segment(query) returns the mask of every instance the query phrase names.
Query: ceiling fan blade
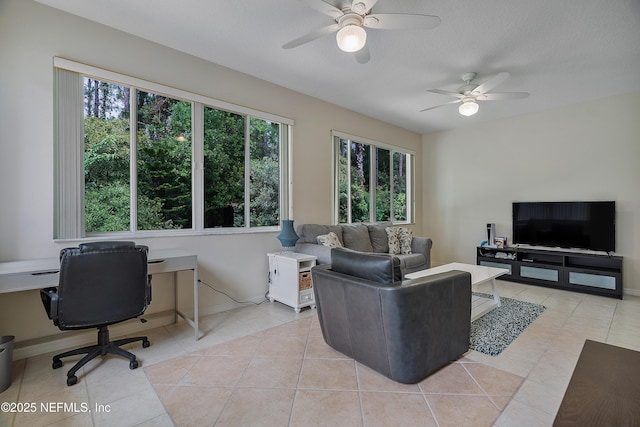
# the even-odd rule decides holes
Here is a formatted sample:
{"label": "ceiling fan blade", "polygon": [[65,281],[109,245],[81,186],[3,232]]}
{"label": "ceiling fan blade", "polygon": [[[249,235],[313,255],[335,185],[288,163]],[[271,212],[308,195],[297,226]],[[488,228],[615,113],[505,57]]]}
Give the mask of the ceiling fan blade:
{"label": "ceiling fan blade", "polygon": [[472,95],[484,94],[492,89],[502,83],[509,78],[509,73],[505,72],[500,72],[483,83],[476,88],[472,91]]}
{"label": "ceiling fan blade", "polygon": [[484,101],[502,100],[523,99],[529,97],[529,93],[525,92],[495,92],[491,93],[480,94],[476,98],[477,100]]}
{"label": "ceiling fan blade", "polygon": [[430,92],[443,95],[452,96],[461,99],[465,97],[465,95],[454,92],[436,89],[426,90],[429,92]]}
{"label": "ceiling fan blade", "polygon": [[313,9],[329,16],[336,20],[345,14],[342,11],[334,6],[327,3],[321,0],[299,0],[304,3],[309,7]]}
{"label": "ceiling fan blade", "polygon": [[340,25],[336,23],[328,26],[316,31],[307,34],[291,41],[281,46],[285,49],[289,49],[294,48],[334,32],[340,30]]}
{"label": "ceiling fan blade", "polygon": [[373,6],[377,3],[378,0],[353,0],[351,7],[352,11],[357,13],[363,15],[371,10]]}
{"label": "ceiling fan blade", "polygon": [[452,104],[459,103],[463,100],[459,99],[457,100],[451,101],[447,103],[439,105],[432,107],[427,108],[419,111],[419,112],[423,112],[431,110],[437,108]]}
{"label": "ceiling fan blade", "polygon": [[368,44],[365,44],[363,48],[358,51],[357,50],[354,54],[356,61],[360,64],[364,64],[370,61],[370,52],[368,46]]}
{"label": "ceiling fan blade", "polygon": [[439,17],[430,15],[408,14],[373,14],[365,17],[363,24],[366,27],[374,29],[431,29],[436,27],[441,23],[441,19]]}

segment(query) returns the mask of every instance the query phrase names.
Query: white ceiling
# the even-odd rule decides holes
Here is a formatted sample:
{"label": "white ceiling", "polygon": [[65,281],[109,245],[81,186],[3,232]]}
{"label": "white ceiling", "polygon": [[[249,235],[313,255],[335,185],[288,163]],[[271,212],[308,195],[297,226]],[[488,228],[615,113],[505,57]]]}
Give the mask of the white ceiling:
{"label": "white ceiling", "polygon": [[[367,30],[371,61],[359,65],[352,55],[338,50],[333,34],[289,50],[281,49],[283,44],[307,33],[333,23],[332,19],[295,0],[113,0],[97,2],[82,0],[37,0],[43,3],[230,68],[419,133],[429,133],[628,92],[640,92],[640,0],[465,0],[379,0],[373,9],[373,13],[416,13],[440,16],[442,22],[437,28],[429,30]],[[425,91],[434,88],[456,91],[463,83],[460,75],[470,71],[478,72],[476,82],[482,82],[498,72],[506,71],[512,75],[496,91],[523,91],[532,94],[527,99],[480,103],[480,110],[474,117],[464,117],[458,114],[456,104],[421,113],[424,108],[445,103],[454,98]],[[348,0],[325,0],[339,8]]]}

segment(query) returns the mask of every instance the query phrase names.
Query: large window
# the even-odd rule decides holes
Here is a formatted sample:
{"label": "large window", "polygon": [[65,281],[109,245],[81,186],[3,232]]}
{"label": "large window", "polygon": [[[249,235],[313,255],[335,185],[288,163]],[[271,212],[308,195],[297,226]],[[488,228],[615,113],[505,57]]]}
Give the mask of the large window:
{"label": "large window", "polygon": [[55,239],[79,238],[100,233],[180,233],[184,231],[270,229],[277,229],[282,215],[288,208],[288,178],[286,161],[292,121],[186,92],[69,61],[56,58],[56,186]]}
{"label": "large window", "polygon": [[413,154],[409,151],[337,132],[333,132],[334,145],[335,195],[335,218],[337,223],[347,223],[389,221],[404,223],[411,222],[412,190],[412,170]]}

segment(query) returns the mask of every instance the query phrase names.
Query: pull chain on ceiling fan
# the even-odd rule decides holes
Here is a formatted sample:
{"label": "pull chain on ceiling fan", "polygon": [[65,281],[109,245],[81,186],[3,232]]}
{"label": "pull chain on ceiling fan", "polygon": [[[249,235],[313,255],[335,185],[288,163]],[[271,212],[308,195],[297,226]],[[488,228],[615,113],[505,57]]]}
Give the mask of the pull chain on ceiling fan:
{"label": "pull chain on ceiling fan", "polygon": [[300,0],[311,8],[329,16],[334,19],[335,23],[302,36],[283,45],[284,50],[294,48],[337,31],[336,38],[338,46],[342,51],[354,53],[357,61],[364,64],[370,60],[370,53],[366,42],[367,34],[364,27],[374,29],[429,29],[437,27],[441,21],[438,16],[415,14],[371,14],[371,10],[378,0],[353,0],[350,6],[345,6],[342,10],[321,0]]}
{"label": "pull chain on ceiling fan", "polygon": [[509,78],[509,73],[505,72],[501,72],[495,75],[480,85],[476,85],[472,83],[477,74],[473,72],[463,74],[462,79],[466,84],[459,88],[457,92],[435,89],[428,90],[428,92],[456,97],[457,99],[450,102],[421,110],[423,112],[451,104],[462,103],[459,107],[459,114],[466,116],[470,116],[476,113],[479,109],[478,101],[493,101],[500,100],[521,99],[529,97],[529,93],[525,92],[489,92],[494,88],[502,83]]}

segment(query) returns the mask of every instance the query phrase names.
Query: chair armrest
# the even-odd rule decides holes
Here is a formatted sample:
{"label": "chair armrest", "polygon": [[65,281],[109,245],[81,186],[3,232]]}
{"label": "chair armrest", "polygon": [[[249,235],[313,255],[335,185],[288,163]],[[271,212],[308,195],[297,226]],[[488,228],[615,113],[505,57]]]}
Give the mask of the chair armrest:
{"label": "chair armrest", "polygon": [[58,327],[58,296],[56,287],[53,287],[40,290],[40,294],[43,305],[47,313],[49,319],[53,320],[54,325]]}
{"label": "chair armrest", "polygon": [[431,268],[431,262],[430,253],[432,246],[432,239],[425,237],[413,237],[411,245],[413,253],[420,253],[424,255],[426,259],[427,268]]}
{"label": "chair armrest", "polygon": [[[384,329],[387,333],[387,350],[392,374],[398,381],[410,383],[427,375],[468,351],[470,337],[471,309],[471,276],[468,272],[453,271],[412,280],[405,280],[398,289],[381,288],[382,317],[384,321]],[[423,357],[422,361],[416,360],[416,355]]]}
{"label": "chair armrest", "polygon": [[146,293],[146,304],[148,305],[151,303],[152,299],[152,275],[149,274],[147,284],[145,289]]}

